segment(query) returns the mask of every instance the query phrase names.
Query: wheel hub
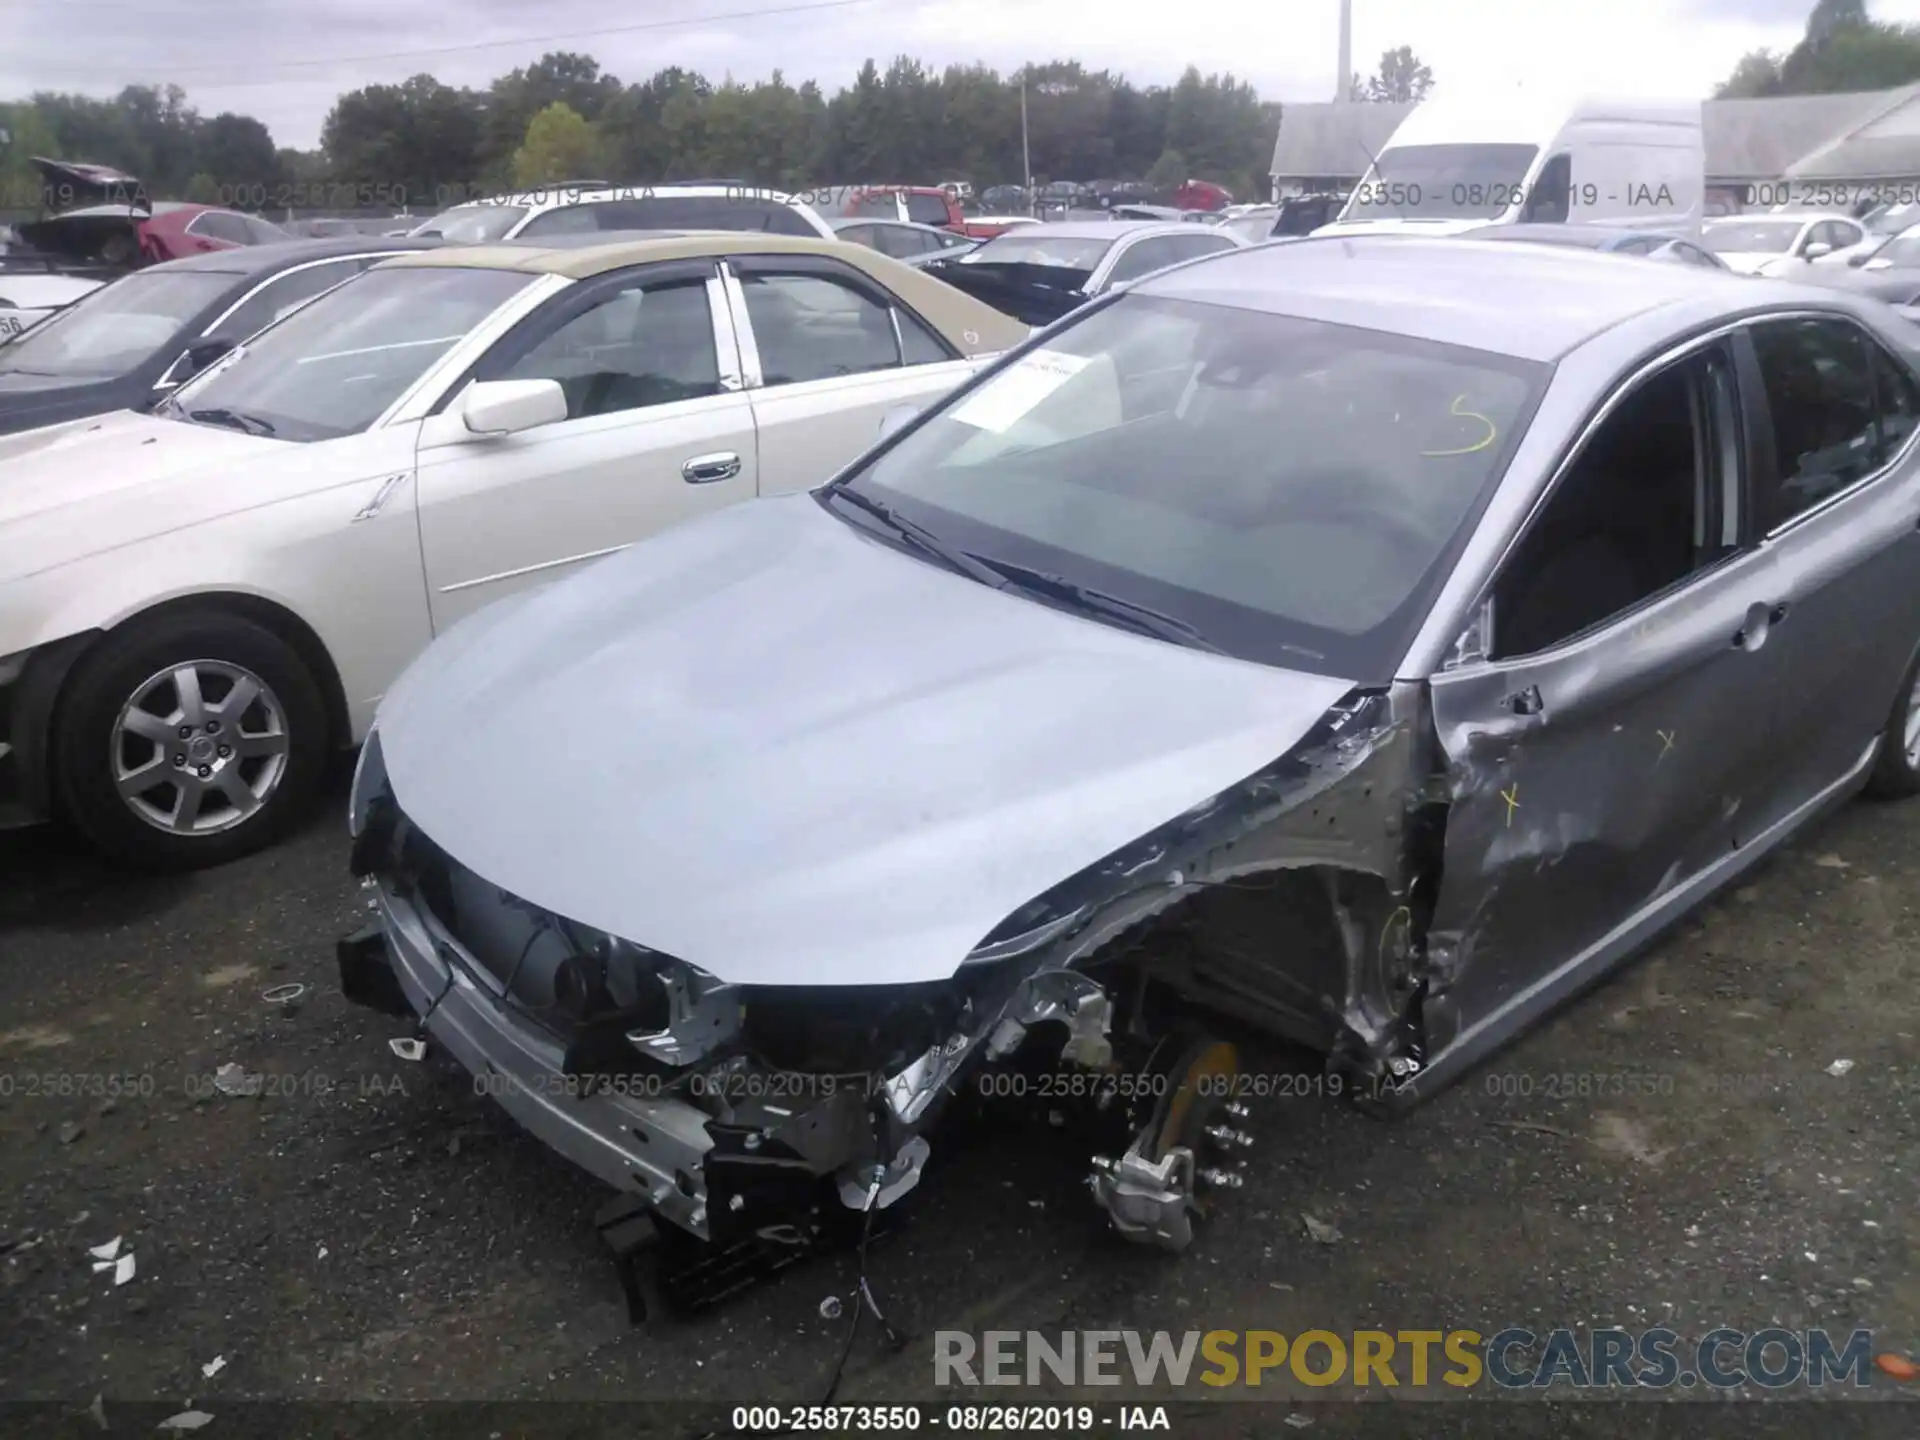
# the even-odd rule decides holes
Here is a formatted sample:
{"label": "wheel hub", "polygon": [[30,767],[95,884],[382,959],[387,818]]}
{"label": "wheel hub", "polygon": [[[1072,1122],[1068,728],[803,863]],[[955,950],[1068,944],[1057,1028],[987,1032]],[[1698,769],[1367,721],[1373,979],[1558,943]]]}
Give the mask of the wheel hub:
{"label": "wheel hub", "polygon": [[202,659],[170,666],[144,680],[122,706],[111,737],[109,761],[117,793],[130,810],[147,824],[172,834],[207,835],[231,829],[256,815],[274,795],[286,773],[290,747],[284,708],[274,691],[256,674],[232,662]]}

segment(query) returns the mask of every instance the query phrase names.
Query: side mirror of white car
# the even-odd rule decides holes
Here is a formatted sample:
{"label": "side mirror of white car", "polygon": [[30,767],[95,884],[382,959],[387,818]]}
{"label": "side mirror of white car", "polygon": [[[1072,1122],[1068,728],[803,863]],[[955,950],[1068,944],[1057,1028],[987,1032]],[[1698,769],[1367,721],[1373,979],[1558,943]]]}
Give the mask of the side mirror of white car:
{"label": "side mirror of white car", "polygon": [[1806,260],[1810,262],[1824,257],[1831,253],[1833,249],[1832,245],[1826,242],[1813,242],[1806,246],[1803,253]]}
{"label": "side mirror of white car", "polygon": [[919,412],[919,408],[911,405],[898,405],[889,409],[880,420],[878,434],[883,439],[895,433],[914,419]]}
{"label": "side mirror of white car", "polygon": [[568,404],[560,382],[550,379],[474,382],[468,386],[461,400],[460,412],[467,430],[478,436],[498,436],[518,433],[568,418]]}

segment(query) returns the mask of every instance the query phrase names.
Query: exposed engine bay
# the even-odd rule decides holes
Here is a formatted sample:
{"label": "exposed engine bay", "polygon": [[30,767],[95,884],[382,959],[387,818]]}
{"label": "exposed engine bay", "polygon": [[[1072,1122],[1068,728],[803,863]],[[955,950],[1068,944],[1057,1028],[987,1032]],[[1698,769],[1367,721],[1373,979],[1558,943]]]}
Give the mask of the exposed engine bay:
{"label": "exposed engine bay", "polygon": [[1419,953],[1426,889],[1410,856],[1431,854],[1413,774],[1424,773],[1406,691],[1358,693],[1281,760],[1022,907],[979,944],[947,981],[883,987],[726,984],[684,961],[546,912],[468,870],[408,819],[381,774],[376,741],[357,787],[355,866],[379,923],[339,946],[348,997],[417,1019],[520,1123],[670,1228],[701,1278],[691,1299],[711,1299],[895,1205],[919,1184],[941,1122],[957,1105],[1040,1120],[1085,1141],[1088,1190],[1120,1236],[1169,1250],[1185,1250],[1209,1204],[1240,1188],[1260,1093],[1216,1016],[1276,1034],[1326,1055],[1331,1092],[1371,1101],[1402,1092],[1423,1065]]}

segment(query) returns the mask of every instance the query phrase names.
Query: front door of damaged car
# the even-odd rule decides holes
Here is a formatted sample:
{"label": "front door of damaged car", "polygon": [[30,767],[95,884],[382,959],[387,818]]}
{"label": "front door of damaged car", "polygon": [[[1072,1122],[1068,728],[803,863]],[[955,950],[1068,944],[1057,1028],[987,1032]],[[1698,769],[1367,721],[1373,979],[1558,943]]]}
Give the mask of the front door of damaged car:
{"label": "front door of damaged car", "polygon": [[737,386],[739,364],[727,318],[713,306],[712,264],[701,261],[649,267],[563,292],[506,336],[474,367],[473,380],[557,380],[568,399],[568,418],[513,435],[480,438],[467,431],[460,414],[460,382],[423,432],[419,460],[421,540],[436,631],[510,591],[542,583],[679,522],[757,494],[758,458],[752,410]]}
{"label": "front door of damaged car", "polygon": [[755,258],[732,260],[750,333],[742,339],[757,356],[759,383],[749,391],[762,451],[762,490],[770,495],[822,484],[875,443],[885,414],[905,403],[922,407],[967,379],[976,363],[961,358],[908,310],[848,265],[818,257]]}
{"label": "front door of damaged car", "polygon": [[1767,705],[1781,677],[1768,629],[1780,582],[1770,550],[1740,543],[1745,456],[1733,341],[1723,338],[1698,347],[1631,385],[1591,431],[1500,567],[1493,586],[1493,654],[1432,678],[1433,716],[1451,775],[1443,874],[1432,930],[1435,974],[1427,1018],[1431,1051],[1527,1001],[1535,985],[1597,953],[1616,930],[1714,866],[1794,805],[1781,786]]}

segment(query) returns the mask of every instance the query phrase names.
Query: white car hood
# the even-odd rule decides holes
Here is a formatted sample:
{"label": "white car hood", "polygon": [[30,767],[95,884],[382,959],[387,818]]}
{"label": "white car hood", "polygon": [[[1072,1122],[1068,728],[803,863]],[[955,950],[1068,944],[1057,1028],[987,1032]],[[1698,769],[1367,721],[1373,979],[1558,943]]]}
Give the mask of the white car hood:
{"label": "white car hood", "polygon": [[303,448],[221,427],[165,420],[137,412],[124,411],[0,437],[0,581],[14,579],[222,513],[249,502],[246,495],[214,483],[225,472],[244,471],[254,504],[266,497],[255,469],[266,456]]}
{"label": "white car hood", "polygon": [[485,880],[570,919],[673,955],[727,981],[753,985],[868,985],[940,980],[1017,907],[1282,756],[1351,688],[1350,682],[1246,663],[1144,637],[995,590],[867,538],[802,495],[748,502],[660,534],[561,583],[487,608],[447,633],[390,689],[377,721],[385,769],[400,807],[435,842]]}

